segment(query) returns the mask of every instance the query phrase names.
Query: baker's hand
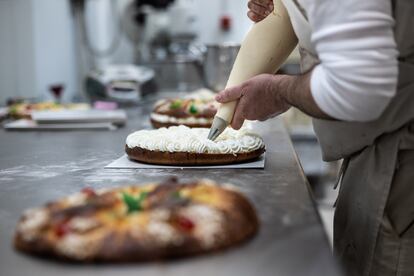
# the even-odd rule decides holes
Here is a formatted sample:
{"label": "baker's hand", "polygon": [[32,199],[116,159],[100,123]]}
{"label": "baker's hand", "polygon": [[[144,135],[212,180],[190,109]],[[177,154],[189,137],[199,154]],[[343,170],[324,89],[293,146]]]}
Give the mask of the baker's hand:
{"label": "baker's hand", "polygon": [[249,0],[248,5],[249,10],[247,14],[250,19],[255,22],[259,22],[265,18],[273,11],[274,7],[273,0]]}
{"label": "baker's hand", "polygon": [[282,98],[280,91],[277,76],[269,74],[263,74],[252,78],[240,85],[229,88],[219,93],[215,98],[219,103],[225,103],[238,100],[238,103],[231,124],[232,128],[237,130],[241,128],[245,119],[250,120],[258,120],[263,121],[276,116],[288,110],[291,106]]}

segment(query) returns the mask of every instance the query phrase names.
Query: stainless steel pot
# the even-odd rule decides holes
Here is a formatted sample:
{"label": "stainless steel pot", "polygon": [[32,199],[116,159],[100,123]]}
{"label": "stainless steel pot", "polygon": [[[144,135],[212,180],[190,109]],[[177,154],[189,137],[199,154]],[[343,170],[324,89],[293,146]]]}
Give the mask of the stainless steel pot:
{"label": "stainless steel pot", "polygon": [[232,67],[237,55],[240,48],[239,44],[228,44],[210,44],[206,45],[206,50],[204,55],[203,70],[205,85],[209,88],[215,91],[220,91],[224,89],[231,71]]}
{"label": "stainless steel pot", "polygon": [[160,62],[145,63],[145,65],[151,68],[155,71],[155,80],[158,85],[159,91],[181,91],[179,92],[188,91],[192,91],[201,87],[203,87],[204,83],[203,76],[203,72],[200,71],[202,66],[200,60],[190,57],[181,57],[172,59],[164,60]]}
{"label": "stainless steel pot", "polygon": [[185,54],[175,55],[171,58],[165,59],[161,61],[146,62],[141,64],[153,69],[155,72],[155,79],[159,89],[163,91],[191,91],[204,86],[214,91],[220,91],[224,89],[234,62],[240,48],[240,44],[226,44],[191,45],[188,49]]}

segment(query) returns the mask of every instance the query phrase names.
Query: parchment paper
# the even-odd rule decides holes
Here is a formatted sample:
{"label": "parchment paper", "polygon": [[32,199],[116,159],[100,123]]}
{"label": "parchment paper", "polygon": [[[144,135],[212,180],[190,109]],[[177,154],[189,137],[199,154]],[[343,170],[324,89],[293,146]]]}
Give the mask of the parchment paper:
{"label": "parchment paper", "polygon": [[218,169],[264,169],[265,163],[265,153],[260,158],[255,160],[251,162],[248,162],[237,164],[205,166],[177,166],[155,165],[147,164],[129,160],[126,154],[104,167],[107,169],[164,169],[162,168],[169,169],[175,168],[184,169],[213,169],[211,168]]}

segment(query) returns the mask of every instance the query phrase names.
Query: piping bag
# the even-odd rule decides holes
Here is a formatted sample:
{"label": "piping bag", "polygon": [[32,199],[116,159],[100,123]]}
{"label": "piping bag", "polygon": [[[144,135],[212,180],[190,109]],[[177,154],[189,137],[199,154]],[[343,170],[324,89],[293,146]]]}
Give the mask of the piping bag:
{"label": "piping bag", "polygon": [[[274,11],[263,20],[253,25],[242,43],[229,77],[226,88],[238,85],[257,75],[267,73],[273,74],[277,71],[293,50],[297,44],[297,38],[295,34],[288,14],[281,0],[274,0]],[[209,139],[214,141],[225,129],[231,123],[238,101],[234,101],[219,105],[217,113],[214,118],[208,137]]]}

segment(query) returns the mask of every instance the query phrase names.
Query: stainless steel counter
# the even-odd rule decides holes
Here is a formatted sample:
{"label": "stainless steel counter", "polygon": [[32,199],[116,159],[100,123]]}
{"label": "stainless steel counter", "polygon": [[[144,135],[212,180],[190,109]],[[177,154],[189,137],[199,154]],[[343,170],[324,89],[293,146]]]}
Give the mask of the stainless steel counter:
{"label": "stainless steel counter", "polygon": [[[101,275],[147,275],[151,276],[160,275],[259,275],[327,275],[332,276],[340,274],[329,248],[328,242],[303,173],[294,151],[289,137],[280,120],[274,120],[256,125],[257,130],[262,133],[267,145],[266,166],[264,170],[184,170],[104,170],[103,166],[122,155],[125,137],[134,130],[149,127],[148,116],[149,106],[129,110],[129,121],[127,126],[119,130],[111,132],[86,131],[78,132],[0,132],[0,275],[10,276],[39,275]],[[42,204],[48,201],[77,191],[86,186],[91,186],[97,188],[131,184],[148,181],[159,180],[172,175],[176,175],[183,179],[208,178],[221,182],[228,182],[238,186],[253,202],[258,212],[261,222],[261,230],[254,239],[239,247],[233,248],[221,253],[169,262],[144,264],[106,265],[76,265],[41,259],[20,254],[14,251],[11,243],[16,222],[24,209]]]}

